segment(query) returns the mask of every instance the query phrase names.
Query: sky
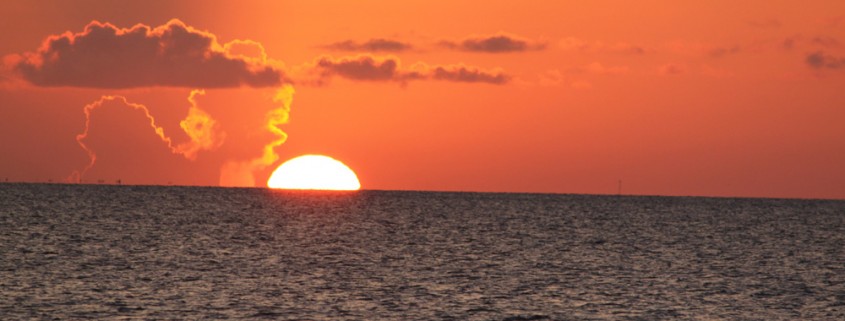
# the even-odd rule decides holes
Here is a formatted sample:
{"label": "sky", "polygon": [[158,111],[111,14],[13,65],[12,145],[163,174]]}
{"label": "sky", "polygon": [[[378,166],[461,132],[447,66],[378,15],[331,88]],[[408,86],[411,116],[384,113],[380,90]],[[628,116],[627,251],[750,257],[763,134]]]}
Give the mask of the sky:
{"label": "sky", "polygon": [[845,199],[845,2],[837,1],[593,1],[78,1],[0,0],[0,57],[0,179],[9,181],[246,186],[264,186],[272,171],[284,161],[303,154],[329,155],[355,170],[364,189],[607,194],[676,195]]}

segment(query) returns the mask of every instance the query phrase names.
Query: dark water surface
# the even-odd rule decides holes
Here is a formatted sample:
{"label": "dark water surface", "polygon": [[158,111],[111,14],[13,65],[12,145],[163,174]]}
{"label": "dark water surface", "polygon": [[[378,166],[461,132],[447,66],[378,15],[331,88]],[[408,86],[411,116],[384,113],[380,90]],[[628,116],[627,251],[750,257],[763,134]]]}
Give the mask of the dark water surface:
{"label": "dark water surface", "polygon": [[256,319],[305,320],[845,320],[845,201],[458,193],[366,191],[347,193],[284,192],[267,190],[188,187],[95,186],[0,183],[0,319]]}

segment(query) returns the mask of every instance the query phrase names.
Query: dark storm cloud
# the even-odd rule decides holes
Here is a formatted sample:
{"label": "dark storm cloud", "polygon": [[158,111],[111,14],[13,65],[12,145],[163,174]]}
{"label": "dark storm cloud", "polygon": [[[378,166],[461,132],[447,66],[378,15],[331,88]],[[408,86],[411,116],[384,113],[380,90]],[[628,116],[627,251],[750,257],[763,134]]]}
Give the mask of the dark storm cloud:
{"label": "dark storm cloud", "polygon": [[465,39],[459,42],[447,41],[440,41],[441,46],[452,49],[457,50],[476,52],[496,53],[521,52],[532,50],[540,50],[545,49],[546,45],[541,43],[537,43],[511,35],[499,34],[498,35],[475,37]]}
{"label": "dark storm cloud", "polygon": [[399,52],[408,50],[413,48],[412,45],[398,41],[378,38],[376,39],[371,39],[365,42],[361,43],[350,40],[343,41],[324,46],[328,49],[342,51],[358,51],[381,52]]}
{"label": "dark storm cloud", "polygon": [[106,88],[127,88],[159,86],[216,88],[246,86],[255,87],[276,86],[284,82],[281,70],[260,59],[228,54],[228,48],[218,43],[215,35],[194,29],[178,20],[172,20],[166,24],[155,28],[140,24],[128,29],[121,29],[107,23],[90,22],[81,33],[67,33],[48,37],[37,51],[11,58],[12,68],[20,77],[37,86],[60,86]]}
{"label": "dark storm cloud", "polygon": [[815,69],[821,70],[822,69],[839,69],[845,67],[845,57],[838,57],[831,55],[826,54],[822,51],[816,51],[818,52],[811,53],[806,56],[805,61],[809,66]]}
{"label": "dark storm cloud", "polygon": [[447,65],[443,66],[437,65],[432,66],[422,63],[418,63],[409,68],[401,68],[399,59],[395,57],[375,57],[368,55],[358,55],[360,56],[338,58],[326,57],[319,58],[313,66],[313,70],[319,77],[318,84],[325,83],[329,78],[336,76],[352,80],[363,81],[394,81],[404,83],[411,80],[423,80],[427,79],[459,82],[503,84],[509,81],[512,77],[500,71],[486,71],[474,67],[462,65]]}

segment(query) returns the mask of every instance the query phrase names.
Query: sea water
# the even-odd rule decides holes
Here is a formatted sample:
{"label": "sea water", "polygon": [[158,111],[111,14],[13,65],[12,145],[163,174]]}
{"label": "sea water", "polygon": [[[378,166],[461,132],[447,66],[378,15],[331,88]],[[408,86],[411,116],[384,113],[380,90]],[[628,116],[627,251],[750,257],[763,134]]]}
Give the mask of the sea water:
{"label": "sea water", "polygon": [[0,184],[0,319],[255,319],[302,320],[845,320],[845,201],[805,200],[376,191],[340,192],[301,192],[238,188],[25,184]]}

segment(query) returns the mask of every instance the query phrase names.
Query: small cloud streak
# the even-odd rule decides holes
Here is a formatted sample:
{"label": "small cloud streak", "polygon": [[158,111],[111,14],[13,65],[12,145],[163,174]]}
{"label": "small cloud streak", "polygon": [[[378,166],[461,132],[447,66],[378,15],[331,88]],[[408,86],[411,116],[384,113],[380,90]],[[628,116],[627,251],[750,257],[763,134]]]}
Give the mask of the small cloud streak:
{"label": "small cloud streak", "polygon": [[625,66],[606,66],[598,62],[594,62],[585,66],[570,68],[567,72],[575,74],[586,73],[609,75],[615,75],[624,74],[630,71],[629,67]]}
{"label": "small cloud streak", "polygon": [[715,58],[719,58],[730,55],[736,54],[741,52],[741,48],[737,45],[726,47],[717,47],[707,50],[707,54],[711,57]]}
{"label": "small cloud streak", "polygon": [[471,37],[458,42],[445,40],[440,42],[440,46],[451,49],[472,52],[495,53],[503,53],[522,52],[534,50],[542,50],[546,48],[546,44],[522,38],[517,36],[505,34],[498,34],[489,36]]}
{"label": "small cloud streak", "polygon": [[456,65],[442,66],[435,66],[430,69],[431,78],[438,80],[442,80],[473,83],[477,82],[495,84],[504,84],[510,80],[510,76],[504,74],[500,72],[489,72],[478,69],[478,68],[461,64]]}
{"label": "small cloud streak", "polygon": [[805,57],[805,61],[807,65],[814,69],[818,70],[829,69],[840,69],[845,67],[845,57],[839,57],[827,54],[822,51],[818,51],[809,54]]}
{"label": "small cloud streak", "polygon": [[[33,85],[45,87],[61,86],[116,89],[160,86],[202,88],[217,88],[247,86],[254,87],[280,86],[285,80],[280,67],[268,62],[260,44],[247,40],[238,40],[221,45],[214,34],[195,29],[176,19],[155,28],[140,23],[130,28],[119,28],[111,24],[92,21],[80,33],[67,33],[47,37],[40,48],[35,51],[3,59],[18,75]],[[229,53],[235,45],[258,46],[262,54],[256,58]]]}
{"label": "small cloud streak", "polygon": [[371,39],[365,42],[361,43],[349,40],[338,42],[325,46],[324,47],[331,50],[344,51],[386,52],[400,52],[412,49],[414,47],[410,44],[390,39],[375,38],[377,39]]}
{"label": "small cloud streak", "polygon": [[449,65],[430,65],[423,63],[417,63],[408,68],[401,67],[400,60],[394,56],[382,57],[376,57],[369,55],[361,55],[349,57],[335,58],[327,56],[321,57],[309,68],[309,73],[316,74],[317,80],[305,82],[323,86],[332,77],[339,77],[357,81],[392,81],[404,84],[412,80],[438,80],[458,82],[475,83],[504,84],[511,80],[511,77],[500,70],[483,70],[476,67],[461,64]]}
{"label": "small cloud streak", "polygon": [[742,53],[743,51],[743,47],[739,45],[719,45],[707,43],[695,42],[685,42],[679,41],[666,44],[666,50],[675,54],[693,56],[705,56],[711,58],[721,58]]}
{"label": "small cloud streak", "polygon": [[826,48],[835,48],[840,46],[840,42],[836,39],[832,37],[826,36],[817,36],[809,39],[810,43],[814,45]]}
{"label": "small cloud streak", "polygon": [[563,39],[558,42],[558,47],[564,50],[571,50],[589,53],[608,53],[628,55],[641,55],[650,51],[644,46],[625,42],[618,42],[614,44],[608,44],[600,41],[596,41],[591,43],[577,38],[569,37]]}
{"label": "small cloud streak", "polygon": [[786,37],[781,43],[781,47],[785,50],[789,50],[793,49],[798,41],[795,37]]}
{"label": "small cloud streak", "polygon": [[677,75],[685,73],[687,70],[686,66],[680,64],[670,63],[668,64],[662,65],[662,66],[658,68],[658,73],[662,75]]}
{"label": "small cloud streak", "polygon": [[825,21],[824,25],[829,28],[839,28],[841,24],[845,24],[845,15],[838,15],[840,16],[835,16],[825,19]]}
{"label": "small cloud streak", "polygon": [[789,50],[799,48],[801,47],[813,49],[833,49],[838,48],[842,45],[836,38],[824,35],[818,35],[810,37],[799,35],[794,35],[785,38],[781,43],[782,49]]}
{"label": "small cloud streak", "polygon": [[556,86],[561,84],[565,79],[563,75],[560,71],[556,69],[551,69],[553,70],[548,70],[543,73],[539,75],[539,85],[544,86]]}

